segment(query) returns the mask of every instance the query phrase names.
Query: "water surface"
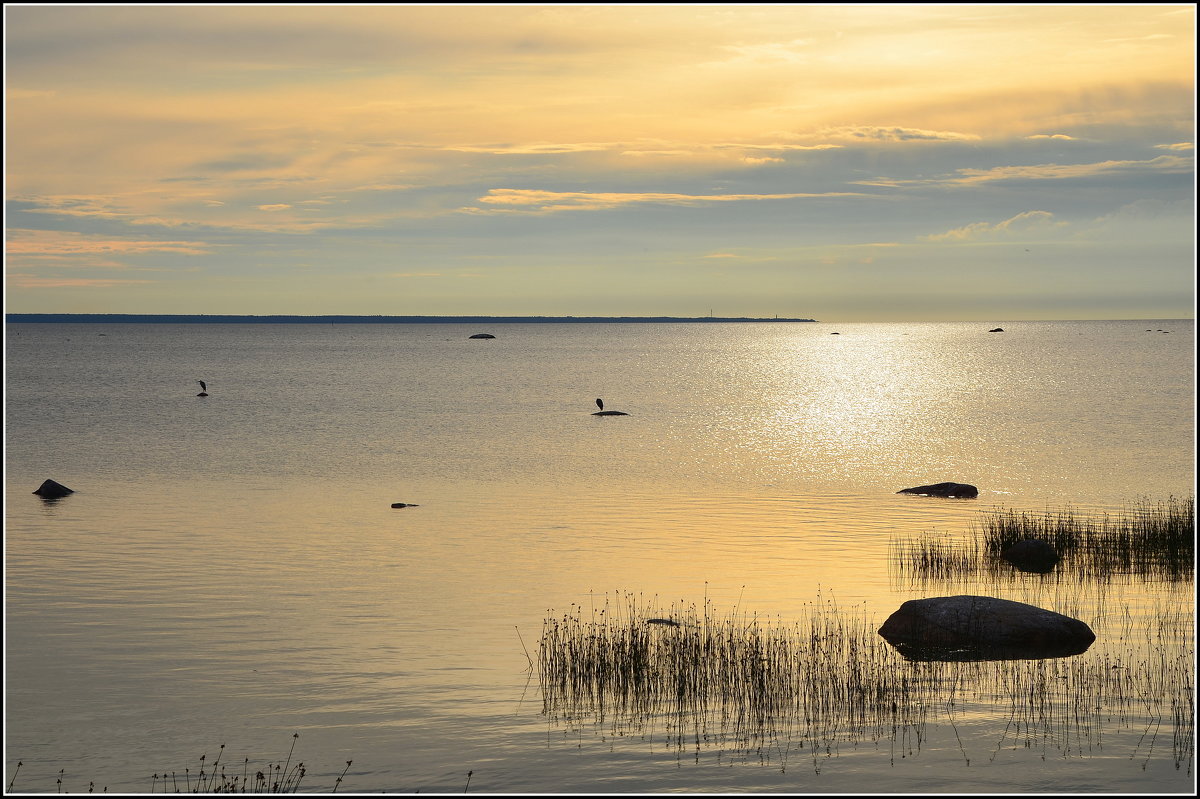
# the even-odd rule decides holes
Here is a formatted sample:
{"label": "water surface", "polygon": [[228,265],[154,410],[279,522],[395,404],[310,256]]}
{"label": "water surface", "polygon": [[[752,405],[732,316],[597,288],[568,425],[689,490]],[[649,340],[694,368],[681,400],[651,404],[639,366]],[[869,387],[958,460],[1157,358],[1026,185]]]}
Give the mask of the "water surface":
{"label": "water surface", "polygon": [[[749,791],[854,792],[1174,792],[1191,787],[1190,760],[1177,769],[1167,729],[1147,756],[1143,725],[1112,725],[1095,745],[1031,747],[1005,736],[1004,717],[981,705],[954,727],[932,725],[917,752],[897,758],[892,741],[848,743],[820,760],[780,747],[766,754],[721,744],[678,750],[656,728],[622,734],[584,718],[568,725],[547,716],[528,662],[547,616],[627,592],[794,618],[820,595],[881,621],[903,600],[939,592],[986,593],[1052,607],[1070,605],[1102,635],[1088,658],[1117,646],[1115,606],[1146,614],[1193,586],[1121,580],[1099,592],[1038,577],[997,585],[913,586],[889,570],[889,540],[923,531],[963,532],[988,508],[1114,510],[1145,497],[1191,496],[1194,482],[1194,341],[1191,321],[1012,323],[996,334],[985,324],[502,324],[492,340],[470,340],[479,328],[456,325],[8,325],[6,364],[6,778],[23,762],[15,790],[54,791],[60,768],[68,790],[150,791],[153,775],[198,768],[200,755],[261,764],[286,758],[294,735],[309,790],[329,790],[350,759],[342,791],[445,792],[492,792]],[[946,480],[979,485],[977,500],[943,500],[894,494],[898,489]],[[29,493],[48,477],[77,491],[49,504]],[[629,417],[592,417],[595,397]]]}

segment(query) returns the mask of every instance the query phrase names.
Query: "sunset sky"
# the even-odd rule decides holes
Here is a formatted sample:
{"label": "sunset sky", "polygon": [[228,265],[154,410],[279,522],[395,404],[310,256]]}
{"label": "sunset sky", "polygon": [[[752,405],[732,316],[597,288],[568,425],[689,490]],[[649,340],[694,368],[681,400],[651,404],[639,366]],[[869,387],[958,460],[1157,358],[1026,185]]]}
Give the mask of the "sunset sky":
{"label": "sunset sky", "polygon": [[1179,318],[1194,315],[1195,10],[1193,5],[740,5],[6,6],[6,311],[77,313],[796,316],[832,321]]}

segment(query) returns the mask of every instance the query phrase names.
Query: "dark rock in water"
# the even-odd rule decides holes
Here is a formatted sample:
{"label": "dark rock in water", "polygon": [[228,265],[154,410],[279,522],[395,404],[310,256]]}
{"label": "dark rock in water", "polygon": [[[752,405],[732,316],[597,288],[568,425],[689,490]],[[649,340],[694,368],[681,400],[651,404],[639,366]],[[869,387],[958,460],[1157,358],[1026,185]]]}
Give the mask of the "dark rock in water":
{"label": "dark rock in water", "polygon": [[1052,570],[1058,561],[1059,556],[1050,543],[1041,539],[1026,539],[1015,543],[1000,552],[1000,556],[1021,571],[1035,573],[1046,573]]}
{"label": "dark rock in water", "polygon": [[661,618],[651,618],[646,620],[647,624],[656,624],[677,627],[682,626],[679,622],[671,619]]}
{"label": "dark rock in water", "polygon": [[990,330],[987,332],[1005,332],[1003,328],[998,327]]}
{"label": "dark rock in water", "polygon": [[883,623],[877,632],[906,657],[916,660],[958,660],[1035,659],[1073,655],[1085,651],[1095,640],[1095,633],[1082,621],[1028,604],[990,597],[961,595],[907,601]]}
{"label": "dark rock in water", "polygon": [[55,499],[63,497],[75,492],[51,479],[46,479],[39,488],[32,493],[40,496],[46,499]]}
{"label": "dark rock in water", "polygon": [[416,507],[417,505],[412,503],[408,503],[398,502],[391,505],[392,508]]}
{"label": "dark rock in water", "polygon": [[471,339],[493,339],[496,337],[494,335],[486,333],[477,333],[468,337]]}
{"label": "dark rock in water", "polygon": [[608,410],[606,411],[602,411],[594,412],[590,415],[605,416],[624,416],[629,414],[624,412],[612,410]]}
{"label": "dark rock in water", "polygon": [[833,332],[829,334],[832,335],[839,335],[841,334],[837,332]]}
{"label": "dark rock in water", "polygon": [[945,482],[936,484],[904,489],[896,492],[929,496],[955,498],[974,498],[978,496],[978,488],[972,485],[952,482]]}

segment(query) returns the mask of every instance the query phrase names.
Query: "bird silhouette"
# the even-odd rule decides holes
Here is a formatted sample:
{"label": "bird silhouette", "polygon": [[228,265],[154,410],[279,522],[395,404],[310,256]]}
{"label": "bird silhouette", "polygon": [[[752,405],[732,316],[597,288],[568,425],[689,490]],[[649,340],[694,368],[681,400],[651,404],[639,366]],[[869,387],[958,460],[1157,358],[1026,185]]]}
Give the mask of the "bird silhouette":
{"label": "bird silhouette", "polygon": [[598,398],[597,397],[596,402],[596,403],[598,407],[601,411],[603,410],[604,406],[602,399]]}
{"label": "bird silhouette", "polygon": [[197,382],[201,385],[202,391],[196,396],[201,397],[207,397],[208,395],[206,391],[206,385],[204,381],[198,380]]}

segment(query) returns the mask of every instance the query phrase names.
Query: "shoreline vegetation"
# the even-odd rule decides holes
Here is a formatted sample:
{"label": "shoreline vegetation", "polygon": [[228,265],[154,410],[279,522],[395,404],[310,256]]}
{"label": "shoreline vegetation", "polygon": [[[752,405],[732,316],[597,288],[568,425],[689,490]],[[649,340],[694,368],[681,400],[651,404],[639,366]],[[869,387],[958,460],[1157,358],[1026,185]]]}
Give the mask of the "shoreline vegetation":
{"label": "shoreline vegetation", "polygon": [[[284,762],[268,762],[265,769],[251,768],[249,756],[240,764],[231,765],[222,762],[226,744],[221,744],[216,759],[206,764],[207,754],[201,755],[196,770],[186,767],[179,771],[155,773],[150,777],[150,794],[217,793],[244,793],[279,794],[298,793],[307,770],[303,762],[292,762],[299,733],[293,733],[291,746]],[[24,763],[19,760],[7,785],[6,793],[12,793]],[[347,760],[341,773],[337,775],[330,793],[336,793],[353,761]],[[56,782],[57,793],[71,793],[65,786],[66,769],[59,769]],[[97,792],[96,783],[91,780],[87,789],[89,793]],[[107,786],[103,786],[99,792],[107,793]]]}
{"label": "shoreline vegetation", "polygon": [[[791,622],[736,610],[720,614],[706,598],[703,608],[619,593],[590,608],[574,605],[565,613],[545,618],[537,655],[544,716],[574,736],[590,726],[598,737],[647,739],[679,754],[715,749],[721,761],[772,763],[785,772],[792,758],[819,774],[841,748],[870,744],[890,752],[892,761],[916,755],[938,726],[956,727],[966,720],[990,717],[1005,720],[991,757],[1005,749],[1038,749],[1046,757],[1112,756],[1120,740],[1133,747],[1129,758],[1147,763],[1157,750],[1180,770],[1192,770],[1195,726],[1193,655],[1180,632],[1191,623],[1191,604],[1169,603],[1158,608],[1155,624],[1146,625],[1125,614],[1108,633],[1124,646],[1087,655],[1027,660],[910,661],[875,633],[877,624],[860,609],[842,609],[832,599],[817,599],[806,618]],[[1160,737],[1170,739],[1170,755],[1158,744]]]}
{"label": "shoreline vegetation", "polygon": [[486,323],[492,324],[513,323],[779,323],[815,322],[819,320],[804,318],[713,317],[630,316],[626,317],[597,316],[408,316],[364,315],[298,315],[108,314],[6,313],[6,323],[68,323],[189,324],[218,323],[229,324],[387,324]]}
{"label": "shoreline vegetation", "polygon": [[1157,502],[1144,501],[1124,508],[1115,514],[1083,515],[1069,508],[1041,513],[996,509],[985,512],[963,537],[929,532],[909,538],[893,540],[891,561],[898,573],[925,580],[948,580],[976,576],[998,579],[1018,574],[1000,554],[1019,541],[1034,540],[1046,542],[1061,559],[1047,572],[1053,580],[1070,575],[1101,583],[1124,578],[1155,579],[1173,582],[1192,580],[1195,576],[1195,539],[1194,496],[1186,499],[1173,497]]}

